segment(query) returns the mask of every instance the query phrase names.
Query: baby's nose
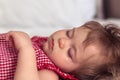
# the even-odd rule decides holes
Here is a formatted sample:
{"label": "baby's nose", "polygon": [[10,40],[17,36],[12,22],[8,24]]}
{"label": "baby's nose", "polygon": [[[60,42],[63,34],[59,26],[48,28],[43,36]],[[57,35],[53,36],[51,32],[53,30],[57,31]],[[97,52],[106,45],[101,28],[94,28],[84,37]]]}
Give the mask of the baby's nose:
{"label": "baby's nose", "polygon": [[65,46],[67,39],[65,38],[60,38],[59,41],[59,47],[63,49]]}

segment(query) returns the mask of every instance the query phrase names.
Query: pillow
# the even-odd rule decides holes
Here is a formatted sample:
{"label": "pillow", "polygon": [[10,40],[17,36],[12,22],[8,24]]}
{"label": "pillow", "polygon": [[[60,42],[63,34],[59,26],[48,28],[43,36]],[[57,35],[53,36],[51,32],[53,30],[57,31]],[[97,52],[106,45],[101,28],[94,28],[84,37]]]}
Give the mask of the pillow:
{"label": "pillow", "polygon": [[24,30],[24,28],[27,29],[35,29],[37,30],[41,28],[41,27],[44,28],[68,28],[74,26],[78,26],[89,20],[90,20],[94,17],[95,13],[95,0],[11,0],[0,0],[0,26],[4,26],[3,27],[8,29],[12,29],[14,28],[19,29],[19,28]]}

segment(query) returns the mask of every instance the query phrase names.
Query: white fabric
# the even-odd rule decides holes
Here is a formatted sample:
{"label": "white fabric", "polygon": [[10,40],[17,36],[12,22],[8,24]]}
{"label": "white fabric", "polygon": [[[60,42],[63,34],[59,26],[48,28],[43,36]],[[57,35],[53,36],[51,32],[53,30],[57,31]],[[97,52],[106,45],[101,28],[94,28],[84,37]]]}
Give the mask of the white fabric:
{"label": "white fabric", "polygon": [[[64,28],[68,28],[74,26],[78,26],[82,24],[87,21],[92,19],[95,13],[95,0],[0,0],[0,32],[2,32],[10,30],[22,30],[27,32],[31,34],[31,35],[33,34],[48,35],[52,32],[58,29]],[[46,30],[47,28],[47,32]]]}

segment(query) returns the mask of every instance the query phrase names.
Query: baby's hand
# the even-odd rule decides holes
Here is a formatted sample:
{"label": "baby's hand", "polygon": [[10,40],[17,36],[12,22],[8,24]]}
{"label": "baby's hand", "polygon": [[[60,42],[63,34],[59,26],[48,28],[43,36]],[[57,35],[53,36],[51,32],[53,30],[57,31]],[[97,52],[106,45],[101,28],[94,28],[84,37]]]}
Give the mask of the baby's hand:
{"label": "baby's hand", "polygon": [[11,31],[7,33],[6,37],[7,39],[12,38],[14,42],[16,49],[19,50],[28,48],[32,46],[30,38],[28,34],[24,32],[18,31]]}

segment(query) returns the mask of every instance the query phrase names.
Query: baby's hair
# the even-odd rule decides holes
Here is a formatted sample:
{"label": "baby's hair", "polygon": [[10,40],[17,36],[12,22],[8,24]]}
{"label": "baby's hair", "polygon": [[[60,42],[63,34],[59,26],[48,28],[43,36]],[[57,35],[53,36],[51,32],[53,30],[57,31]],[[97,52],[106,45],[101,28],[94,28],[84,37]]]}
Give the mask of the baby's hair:
{"label": "baby's hair", "polygon": [[83,42],[85,46],[86,47],[90,45],[91,44],[98,43],[101,47],[102,49],[101,54],[106,57],[106,58],[103,63],[100,63],[102,64],[97,66],[95,63],[91,65],[92,64],[88,64],[84,65],[85,66],[81,68],[76,71],[73,71],[78,78],[82,80],[120,80],[119,75],[120,77],[120,30],[118,26],[114,24],[108,24],[104,26],[99,23],[95,21],[92,21],[88,22],[81,26],[86,27],[91,30],[90,31],[88,35],[86,40]]}

